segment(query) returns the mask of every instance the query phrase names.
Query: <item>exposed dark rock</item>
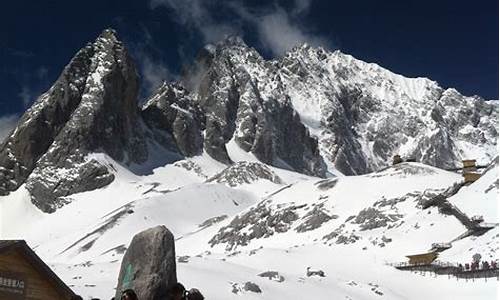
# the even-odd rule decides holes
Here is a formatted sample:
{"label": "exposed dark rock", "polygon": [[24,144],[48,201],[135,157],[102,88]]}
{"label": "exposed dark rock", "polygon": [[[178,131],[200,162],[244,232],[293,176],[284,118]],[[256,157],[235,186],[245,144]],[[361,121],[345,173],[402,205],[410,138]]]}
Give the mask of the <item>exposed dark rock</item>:
{"label": "exposed dark rock", "polygon": [[352,232],[348,232],[344,230],[345,226],[345,224],[340,225],[340,226],[330,233],[324,236],[322,239],[327,243],[332,240],[336,238],[335,244],[344,244],[346,245],[349,244],[354,243],[360,239],[360,237],[356,235]]}
{"label": "exposed dark rock", "polygon": [[[484,152],[475,154],[483,161],[493,158],[497,152],[490,146],[496,146],[498,137],[498,106],[495,102],[485,101],[479,97],[466,97],[452,89],[443,89],[436,82],[423,78],[404,78],[376,65],[366,63],[339,51],[329,53],[319,48],[305,46],[293,48],[277,61],[278,71],[287,92],[295,96],[294,103],[299,103],[298,112],[306,116],[303,121],[316,128],[320,125],[322,131],[318,136],[322,155],[328,160],[334,163],[336,168],[345,174],[360,174],[378,170],[389,164],[391,157],[401,151],[402,145],[406,150],[404,154],[421,162],[443,168],[459,164],[467,144],[490,145],[484,148]],[[317,108],[316,114],[321,114],[321,120],[307,120],[311,106]]]}
{"label": "exposed dark rock", "polygon": [[197,103],[189,96],[187,90],[179,83],[168,84],[164,83],[147,102],[144,106],[142,112],[144,119],[153,130],[163,130],[174,139],[174,143],[168,138],[162,138],[162,135],[157,136],[166,148],[172,148],[177,147],[182,154],[186,156],[192,156],[201,154],[203,147],[203,139],[201,131],[204,129],[204,115]]}
{"label": "exposed dark rock", "polygon": [[267,278],[270,280],[271,280],[279,282],[283,282],[285,281],[285,277],[281,275],[276,271],[267,271],[262,273],[261,273],[256,276],[258,276]]}
{"label": "exposed dark rock", "polygon": [[325,277],[325,275],[324,271],[320,270],[314,270],[310,268],[312,267],[307,267],[306,274],[307,277],[316,276],[321,277]]}
{"label": "exposed dark rock", "polygon": [[166,299],[168,287],[177,282],[176,271],[176,262],[174,238],[171,232],[164,226],[158,226],[146,230],[135,235],[124,256],[121,265],[115,298],[119,299],[123,290],[130,288],[134,289],[140,299],[146,299],[157,300]]}
{"label": "exposed dark rock", "polygon": [[139,117],[137,103],[138,79],[134,65],[123,46],[112,30],[105,30],[94,43],[88,45],[78,52],[53,86],[37,100],[33,106],[23,115],[17,128],[7,139],[0,149],[0,162],[4,176],[0,176],[0,190],[4,193],[13,190],[26,181],[26,187],[30,192],[33,203],[46,212],[52,212],[66,202],[65,196],[102,187],[113,181],[114,175],[98,160],[86,156],[92,152],[104,152],[112,158],[123,163],[141,163],[148,158],[144,129]]}
{"label": "exposed dark rock", "polygon": [[257,293],[262,293],[262,291],[258,285],[252,282],[250,282],[248,281],[243,284],[237,283],[233,283],[231,284],[232,288],[232,293],[237,294],[248,291],[250,292]]}
{"label": "exposed dark rock", "polygon": [[218,216],[210,218],[206,220],[200,224],[199,225],[200,228],[205,228],[217,223],[218,223],[228,218],[228,216],[226,215],[220,215],[222,216]]}
{"label": "exposed dark rock", "polygon": [[[118,254],[124,254],[127,249],[127,247],[123,244],[118,246],[117,246],[106,251],[101,254],[102,255],[112,252],[114,252]],[[115,255],[113,254],[112,254],[113,256]]]}
{"label": "exposed dark rock", "polygon": [[385,214],[381,211],[372,207],[368,207],[370,208],[363,209],[356,217],[352,222],[360,225],[360,230],[369,230],[381,227],[385,227],[390,223],[395,222],[403,216],[399,214]]}
{"label": "exposed dark rock", "polygon": [[373,178],[388,176],[408,177],[408,176],[421,174],[422,175],[428,175],[437,174],[436,170],[429,166],[424,166],[403,162],[405,163],[400,163],[380,170],[376,172],[366,175]]}
{"label": "exposed dark rock", "polygon": [[243,287],[244,290],[256,293],[262,293],[262,291],[258,285],[252,282],[246,282]]}
{"label": "exposed dark rock", "polygon": [[221,228],[219,231],[208,243],[212,246],[222,243],[227,243],[226,249],[231,250],[239,246],[247,245],[251,240],[271,236],[276,233],[280,233],[287,232],[291,227],[292,223],[298,219],[298,214],[294,211],[304,207],[292,206],[279,209],[272,209],[266,206],[267,202],[263,201],[243,214],[237,216],[226,226]]}
{"label": "exposed dark rock", "polygon": [[17,189],[26,179],[36,166],[36,161],[47,151],[59,132],[70,118],[71,114],[79,104],[84,93],[86,84],[85,80],[91,70],[91,60],[95,52],[94,47],[89,44],[78,52],[64,70],[52,88],[38,98],[32,107],[20,118],[18,126],[4,141],[0,147],[0,194],[5,195],[10,191]]}
{"label": "exposed dark rock", "polygon": [[174,163],[174,166],[185,169],[186,170],[195,172],[198,176],[206,178],[209,176],[205,175],[202,169],[199,165],[192,161],[188,160],[181,160]]}
{"label": "exposed dark rock", "polygon": [[301,219],[305,220],[298,226],[294,229],[298,232],[303,232],[310,231],[316,229],[320,227],[325,223],[333,219],[339,218],[338,216],[329,214],[327,210],[324,208],[324,204],[322,203],[314,205],[313,209],[306,213],[306,215]]}
{"label": "exposed dark rock", "polygon": [[337,184],[339,179],[337,178],[332,178],[334,179],[328,178],[330,179],[326,179],[319,181],[316,183],[315,184],[319,190],[327,190],[333,188]]}
{"label": "exposed dark rock", "polygon": [[243,184],[249,184],[260,179],[268,180],[274,183],[279,184],[283,183],[281,179],[268,167],[262,163],[248,162],[237,162],[207,180],[207,182],[211,182],[226,183],[230,186],[233,187]]}
{"label": "exposed dark rock", "polygon": [[254,153],[258,159],[265,163],[290,169],[312,175],[325,176],[326,167],[319,153],[317,142],[315,138],[311,137],[292,106],[289,98],[282,86],[278,83],[272,94],[262,94],[258,80],[247,67],[251,65],[258,66],[267,62],[254,50],[245,45],[243,41],[236,37],[231,37],[215,45],[213,51],[203,50],[194,66],[183,77],[184,82],[196,91],[198,96],[198,102],[205,113],[206,119],[206,125],[204,147],[208,154],[217,160],[226,163],[231,163],[225,145],[233,137],[240,147],[246,151]]}
{"label": "exposed dark rock", "polygon": [[177,262],[180,263],[188,263],[190,258],[190,256],[180,256],[179,258],[178,256]]}

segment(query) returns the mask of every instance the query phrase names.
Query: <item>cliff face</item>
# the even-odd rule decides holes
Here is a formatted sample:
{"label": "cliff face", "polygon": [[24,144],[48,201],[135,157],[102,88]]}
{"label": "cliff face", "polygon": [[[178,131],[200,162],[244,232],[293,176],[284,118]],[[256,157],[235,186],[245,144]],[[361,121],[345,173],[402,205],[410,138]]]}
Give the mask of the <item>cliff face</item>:
{"label": "cliff face", "polygon": [[[268,164],[287,168],[310,175],[325,176],[326,168],[317,146],[317,140],[311,136],[294,109],[290,98],[281,80],[272,64],[266,61],[254,50],[245,45],[241,39],[232,37],[205,51],[208,58],[204,60],[202,68],[197,68],[199,84],[195,90],[198,102],[206,110],[207,122],[205,146],[208,152],[212,157],[216,157],[225,152],[224,144],[234,138],[235,142],[244,150],[252,153],[260,160]],[[222,161],[227,161],[228,157],[222,157]]]}
{"label": "cliff face", "polygon": [[453,89],[443,89],[437,83],[426,78],[407,78],[389,71],[375,64],[361,61],[339,51],[329,52],[319,48],[313,48],[306,45],[294,49],[277,62],[279,66],[279,73],[295,108],[310,131],[318,137],[321,153],[327,162],[346,174],[361,174],[376,170],[386,165],[395,153],[428,164],[443,168],[459,165],[462,158],[475,158],[486,164],[495,157],[498,132],[498,103],[494,101],[487,101],[476,96],[467,98]]}

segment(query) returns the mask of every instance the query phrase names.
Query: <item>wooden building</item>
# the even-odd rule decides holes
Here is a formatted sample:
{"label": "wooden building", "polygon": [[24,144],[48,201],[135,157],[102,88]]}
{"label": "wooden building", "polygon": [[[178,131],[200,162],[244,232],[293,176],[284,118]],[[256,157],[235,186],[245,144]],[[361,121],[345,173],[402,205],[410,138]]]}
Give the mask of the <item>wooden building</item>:
{"label": "wooden building", "polygon": [[438,256],[438,253],[434,252],[429,252],[427,253],[411,255],[406,256],[409,260],[408,264],[413,265],[428,265],[432,263]]}
{"label": "wooden building", "polygon": [[74,293],[36,254],[23,240],[0,240],[0,300],[70,300],[76,297]]}
{"label": "wooden building", "polygon": [[481,175],[481,174],[477,172],[476,160],[472,159],[470,160],[464,160],[462,161],[463,165],[462,175],[465,183],[471,183],[476,181]]}
{"label": "wooden building", "polygon": [[480,178],[481,176],[481,174],[474,172],[472,172],[462,173],[464,180],[465,183],[470,183],[474,182]]}
{"label": "wooden building", "polygon": [[464,160],[462,161],[463,165],[463,168],[476,168],[476,160],[474,159],[470,159],[468,160]]}

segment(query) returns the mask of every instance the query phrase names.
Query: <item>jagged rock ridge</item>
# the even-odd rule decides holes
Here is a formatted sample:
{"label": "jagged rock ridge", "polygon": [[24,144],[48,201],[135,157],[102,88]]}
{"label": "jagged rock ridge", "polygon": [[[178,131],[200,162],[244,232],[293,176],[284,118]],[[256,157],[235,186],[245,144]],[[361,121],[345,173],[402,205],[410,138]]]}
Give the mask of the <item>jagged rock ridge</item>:
{"label": "jagged rock ridge", "polygon": [[133,63],[121,42],[117,39],[114,30],[105,30],[94,43],[89,44],[77,53],[51,88],[39,97],[35,103],[22,117],[17,127],[0,148],[0,192],[4,194],[16,189],[24,182],[32,197],[32,201],[45,212],[52,212],[66,201],[63,197],[71,194],[95,189],[106,185],[113,181],[114,175],[103,165],[88,155],[95,152],[103,152],[118,161],[126,163],[140,163],[146,160],[148,155],[144,132],[137,105],[138,77]]}
{"label": "jagged rock ridge", "polygon": [[362,174],[385,167],[395,153],[440,167],[457,166],[461,158],[475,158],[485,163],[497,155],[498,107],[496,101],[485,101],[478,97],[465,97],[453,89],[443,89],[437,83],[425,78],[405,78],[373,64],[365,63],[339,51],[331,52],[305,45],[291,50],[282,59],[266,60],[236,36],[202,48],[194,64],[186,70],[179,82],[164,83],[140,109],[137,102],[138,78],[134,64],[113,30],[105,30],[94,43],[90,43],[77,53],[54,84],[22,117],[17,127],[0,146],[0,194],[5,195],[25,184],[35,204],[45,212],[52,212],[68,200],[67,195],[103,187],[113,181],[114,175],[94,153],[102,153],[125,165],[144,163],[149,157],[148,143],[160,144],[165,150],[179,152],[179,157],[206,154],[219,161],[229,165],[233,163],[227,148],[227,143],[233,143],[266,164],[324,178],[331,171],[339,171],[345,174]]}

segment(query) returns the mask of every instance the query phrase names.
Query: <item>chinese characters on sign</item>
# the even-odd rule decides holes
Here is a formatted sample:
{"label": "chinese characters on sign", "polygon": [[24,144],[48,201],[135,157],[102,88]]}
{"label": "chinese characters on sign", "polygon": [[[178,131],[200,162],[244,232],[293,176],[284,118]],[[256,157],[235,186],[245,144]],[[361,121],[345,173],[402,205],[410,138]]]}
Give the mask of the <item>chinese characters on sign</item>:
{"label": "chinese characters on sign", "polygon": [[21,275],[13,273],[4,273],[0,272],[0,299],[5,299],[20,300],[25,299],[25,294],[26,282]]}

